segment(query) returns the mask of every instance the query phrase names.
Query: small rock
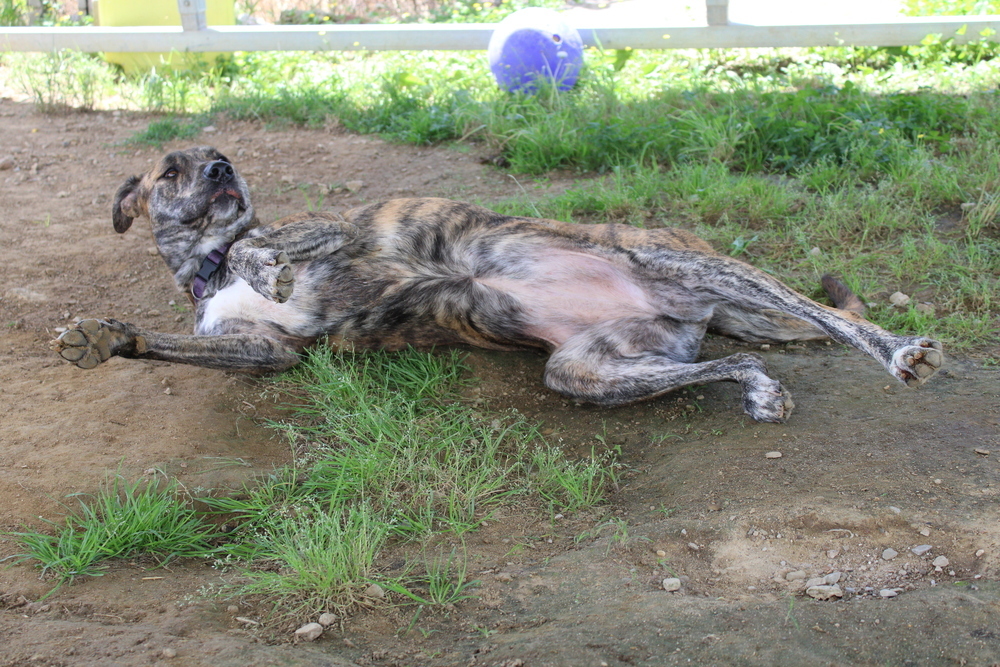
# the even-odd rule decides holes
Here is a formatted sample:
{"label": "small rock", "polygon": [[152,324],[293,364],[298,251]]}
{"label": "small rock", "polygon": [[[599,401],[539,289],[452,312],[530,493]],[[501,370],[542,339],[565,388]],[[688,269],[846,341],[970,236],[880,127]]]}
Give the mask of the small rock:
{"label": "small rock", "polygon": [[786,581],[792,582],[793,581],[805,580],[807,575],[805,571],[801,570],[796,570],[788,573],[785,576]]}
{"label": "small rock", "polygon": [[920,545],[915,547],[911,549],[911,552],[918,556],[922,556],[932,549],[932,545],[928,545]]}
{"label": "small rock", "polygon": [[666,552],[665,551],[661,549],[662,550],[658,550],[655,552],[658,557],[662,558],[666,556]]}
{"label": "small rock", "polygon": [[925,315],[932,316],[936,314],[936,311],[934,305],[930,303],[920,303],[915,306],[915,310]]}
{"label": "small rock", "polygon": [[950,563],[949,559],[944,556],[939,556],[933,560],[932,563],[933,566],[942,568],[947,567]]}
{"label": "small rock", "polygon": [[843,592],[838,585],[818,585],[806,589],[806,594],[809,596],[819,600],[825,600],[843,597]]}
{"label": "small rock", "polygon": [[833,585],[838,583],[842,577],[842,573],[838,571],[835,571],[824,576],[823,578],[824,582],[828,585]]}
{"label": "small rock", "polygon": [[882,558],[887,561],[895,558],[899,555],[898,552],[891,548],[886,548],[882,553]]}
{"label": "small rock", "polygon": [[314,641],[320,637],[323,633],[324,629],[321,624],[313,622],[304,625],[296,630],[294,634],[297,640],[306,641]]}
{"label": "small rock", "polygon": [[815,257],[821,255],[822,251],[819,247],[814,247],[809,251],[809,255]]}
{"label": "small rock", "polygon": [[159,252],[157,247],[153,246],[146,248],[146,253],[151,256],[156,256]]}
{"label": "small rock", "polygon": [[696,544],[690,541],[687,545],[689,549],[693,550],[694,551],[699,551],[700,547]]}
{"label": "small rock", "polygon": [[985,554],[985,550],[984,549],[980,549],[976,551],[975,555],[976,559],[981,557]]}
{"label": "small rock", "polygon": [[500,572],[495,575],[496,580],[502,582],[509,582],[513,580],[513,575],[507,572]]}
{"label": "small rock", "polygon": [[831,549],[826,552],[827,557],[830,559],[835,559],[839,554],[839,549]]}
{"label": "small rock", "polygon": [[919,534],[926,537],[930,535],[930,531],[931,532],[929,528],[924,527],[919,530]]}
{"label": "small rock", "polygon": [[328,627],[334,624],[338,619],[337,615],[329,612],[325,612],[319,616],[318,620],[319,624],[324,627]]}
{"label": "small rock", "polygon": [[202,131],[208,133],[213,133],[217,131],[216,127],[212,125],[209,125],[202,128]]}
{"label": "small rock", "polygon": [[12,156],[5,156],[2,158],[0,158],[0,171],[9,170],[14,168],[16,163]]}
{"label": "small rock", "polygon": [[177,652],[175,649],[167,647],[169,648],[164,648],[161,652],[162,657],[167,659],[171,659],[177,657]]}
{"label": "small rock", "polygon": [[[228,613],[234,613],[232,614],[238,613],[240,609],[239,606],[235,605],[230,605],[226,608]],[[153,471],[155,473],[155,469],[148,469]]]}
{"label": "small rock", "polygon": [[383,589],[377,584],[372,584],[367,588],[366,588],[363,594],[367,597],[372,598],[381,599],[385,598],[385,593]]}
{"label": "small rock", "polygon": [[983,456],[987,456],[990,454],[990,450],[988,450],[980,448],[975,448],[975,453]]}
{"label": "small rock", "polygon": [[897,507],[893,506],[889,506],[888,509],[895,514],[899,514],[901,513],[901,509]]}
{"label": "small rock", "polygon": [[662,585],[665,591],[671,592],[678,591],[681,587],[681,580],[678,578],[666,578],[662,581]]}
{"label": "small rock", "polygon": [[878,594],[883,598],[890,598],[898,596],[899,590],[897,589],[881,589]]}
{"label": "small rock", "polygon": [[765,452],[765,457],[770,459],[774,459],[781,458],[783,454],[779,451],[771,451],[766,453]]}
{"label": "small rock", "polygon": [[805,585],[807,589],[816,587],[821,586],[829,585],[823,577],[815,577],[808,580]]}
{"label": "small rock", "polygon": [[889,296],[889,300],[892,305],[899,307],[903,307],[910,303],[910,296],[898,291]]}
{"label": "small rock", "polygon": [[345,182],[345,187],[351,192],[357,192],[364,187],[364,183],[360,180],[353,180]]}

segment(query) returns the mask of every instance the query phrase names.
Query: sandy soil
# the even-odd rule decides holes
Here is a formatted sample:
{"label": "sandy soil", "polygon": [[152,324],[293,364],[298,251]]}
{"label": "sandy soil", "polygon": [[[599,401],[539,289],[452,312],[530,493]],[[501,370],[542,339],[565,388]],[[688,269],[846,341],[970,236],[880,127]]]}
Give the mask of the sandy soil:
{"label": "sandy soil", "polygon": [[[310,645],[292,645],[286,626],[260,632],[235,617],[258,619],[263,611],[242,600],[218,601],[200,594],[226,575],[199,562],[152,570],[142,563],[116,563],[105,576],[72,585],[41,601],[50,587],[29,564],[0,570],[0,665],[381,665],[646,665],[679,664],[796,665],[1000,665],[1000,377],[976,357],[956,358],[925,388],[909,391],[856,351],[821,343],[764,350],[772,371],[795,395],[797,410],[787,425],[758,425],[741,414],[736,387],[711,385],[629,408],[601,410],[570,405],[541,386],[541,355],[474,352],[470,358],[483,396],[500,409],[515,408],[544,424],[552,442],[584,456],[593,448],[616,447],[627,469],[609,515],[544,519],[510,514],[472,537],[467,547],[479,597],[437,614],[392,607],[357,613]],[[260,423],[275,411],[256,382],[208,370],[115,359],[88,373],[62,362],[46,346],[57,330],[77,317],[112,316],[169,332],[190,332],[192,321],[142,226],[117,236],[110,225],[110,197],[128,175],[142,171],[161,151],[122,146],[149,118],[105,113],[47,117],[11,100],[0,100],[0,159],[11,154],[15,168],[0,171],[0,321],[1,325],[0,531],[43,526],[41,518],[58,520],[69,493],[95,491],[110,470],[132,477],[162,471],[194,491],[232,486],[287,460],[290,451]],[[350,135],[223,122],[197,139],[227,152],[255,187],[255,204],[265,220],[316,205],[336,210],[397,195],[426,194],[484,201],[567,186],[568,176],[519,184],[459,150],[394,146]],[[818,601],[803,595],[804,579],[839,572],[844,600]],[[704,356],[719,356],[742,348],[725,340],[710,340]],[[319,192],[354,179],[365,183],[359,192]],[[661,581],[675,575],[684,582],[678,592],[664,592]],[[13,542],[1,540],[0,559],[19,551]],[[608,524],[609,518],[625,521],[627,536]],[[942,555],[950,562],[939,571],[931,562]],[[921,544],[932,548],[920,557],[910,550]]]}

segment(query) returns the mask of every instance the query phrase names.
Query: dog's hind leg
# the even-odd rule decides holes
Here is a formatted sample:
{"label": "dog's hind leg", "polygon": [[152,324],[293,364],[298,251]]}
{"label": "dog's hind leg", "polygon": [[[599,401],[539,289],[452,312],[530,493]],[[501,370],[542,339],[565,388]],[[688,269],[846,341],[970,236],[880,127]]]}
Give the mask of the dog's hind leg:
{"label": "dog's hind leg", "polygon": [[748,312],[772,310],[790,315],[809,323],[837,342],[853,346],[877,360],[895,377],[910,386],[922,384],[940,368],[944,359],[939,342],[923,337],[900,336],[889,332],[866,320],[851,310],[824,306],[798,293],[764,272],[740,261],[720,255],[696,255],[690,252],[662,251],[640,257],[662,275],[674,281],[680,276],[692,286],[692,291],[711,301],[718,308],[732,308]]}
{"label": "dog's hind leg", "polygon": [[669,321],[626,318],[602,323],[572,337],[556,348],[546,365],[545,384],[555,391],[580,401],[606,406],[615,406],[651,398],[685,386],[721,381],[739,382],[742,389],[744,410],[757,421],[782,422],[788,418],[794,405],[788,392],[775,380],[768,377],[763,359],[759,355],[743,353],[701,363],[692,363],[705,325],[690,323],[679,327]]}
{"label": "dog's hind leg", "polygon": [[240,333],[206,336],[166,334],[141,330],[134,325],[111,319],[105,320],[82,320],[76,327],[61,334],[51,345],[65,359],[84,369],[93,368],[113,356],[169,361],[217,369],[258,373],[285,370],[301,360],[294,350],[273,338],[258,334]]}
{"label": "dog's hind leg", "polygon": [[294,289],[293,264],[315,259],[332,254],[355,240],[357,236],[357,228],[347,222],[320,214],[310,218],[296,221],[258,235],[240,239],[231,246],[227,254],[227,265],[232,272],[245,280],[250,287],[263,296],[278,303],[283,303],[289,299]]}

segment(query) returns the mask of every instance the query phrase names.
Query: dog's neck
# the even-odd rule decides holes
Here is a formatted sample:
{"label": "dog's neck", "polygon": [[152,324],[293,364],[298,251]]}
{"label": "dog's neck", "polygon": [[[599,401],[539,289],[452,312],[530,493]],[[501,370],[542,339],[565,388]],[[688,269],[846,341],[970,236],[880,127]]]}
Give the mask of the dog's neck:
{"label": "dog's neck", "polygon": [[[192,297],[195,302],[203,298],[209,278],[217,271],[232,243],[244,237],[253,229],[259,226],[260,222],[251,209],[242,216],[243,220],[232,226],[222,235],[216,237],[212,243],[202,245],[176,267],[172,266],[175,282],[180,290]],[[169,265],[171,261],[165,256]]]}

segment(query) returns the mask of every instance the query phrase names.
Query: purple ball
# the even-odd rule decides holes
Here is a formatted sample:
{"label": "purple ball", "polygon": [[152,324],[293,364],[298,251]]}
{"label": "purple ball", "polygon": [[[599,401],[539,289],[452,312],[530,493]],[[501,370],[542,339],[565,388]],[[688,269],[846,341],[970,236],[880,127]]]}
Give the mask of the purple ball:
{"label": "purple ball", "polygon": [[556,11],[542,8],[527,8],[513,13],[500,22],[491,37],[487,53],[491,70],[501,88],[509,91],[536,92],[538,79],[550,79],[561,90],[568,90],[576,83],[583,61],[583,45],[579,33],[565,22]]}

